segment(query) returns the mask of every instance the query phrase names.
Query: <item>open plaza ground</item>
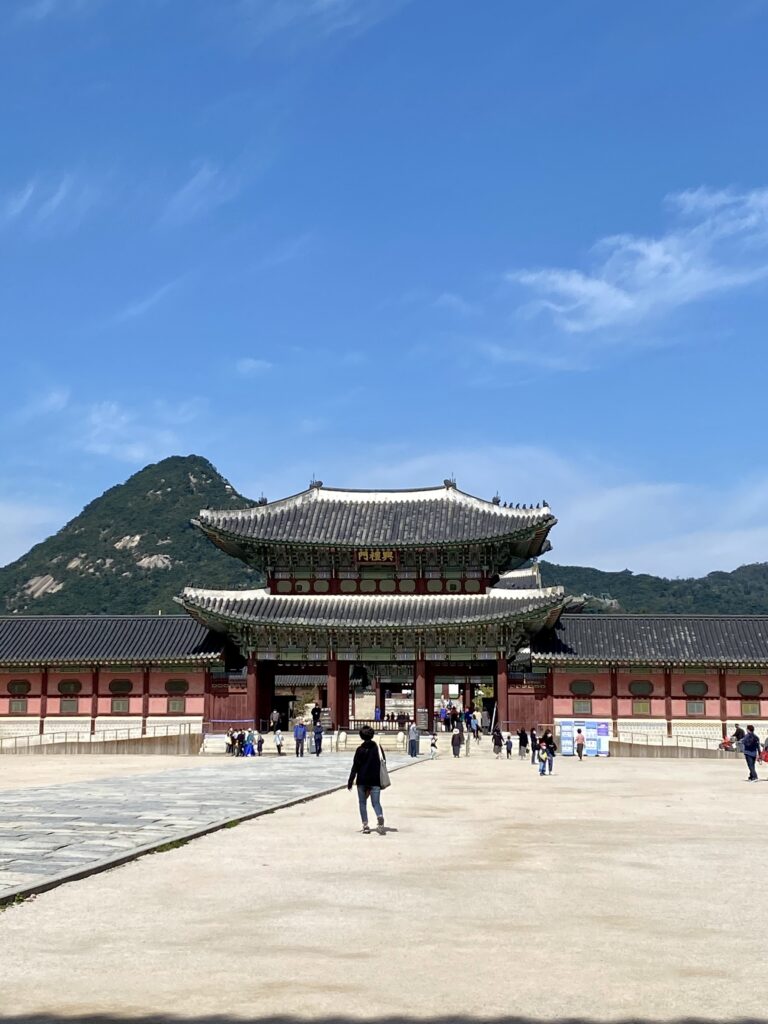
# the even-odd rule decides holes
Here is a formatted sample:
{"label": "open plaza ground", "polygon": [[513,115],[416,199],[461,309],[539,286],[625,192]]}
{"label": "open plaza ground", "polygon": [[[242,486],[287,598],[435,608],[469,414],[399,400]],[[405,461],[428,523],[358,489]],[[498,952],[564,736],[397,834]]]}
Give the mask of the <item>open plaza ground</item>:
{"label": "open plaza ground", "polygon": [[[762,829],[768,805],[768,784],[747,785],[745,769],[738,761],[557,760],[555,776],[541,779],[528,762],[496,760],[486,752],[466,759],[445,757],[398,771],[383,797],[387,835],[360,835],[355,796],[345,790],[270,814],[10,906],[0,916],[3,1014],[129,1018],[142,1016],[331,1018],[412,1017],[643,1019],[766,1017],[764,922],[768,916],[768,882],[763,868]],[[264,784],[278,772],[319,766],[273,759],[262,765],[230,760],[220,766],[223,805],[230,785],[262,768]],[[208,761],[158,766],[155,773],[191,793],[212,766]],[[86,784],[84,760],[43,758],[57,763],[61,795]],[[126,791],[147,779],[115,759],[114,768]],[[18,773],[31,757],[3,761]]]}

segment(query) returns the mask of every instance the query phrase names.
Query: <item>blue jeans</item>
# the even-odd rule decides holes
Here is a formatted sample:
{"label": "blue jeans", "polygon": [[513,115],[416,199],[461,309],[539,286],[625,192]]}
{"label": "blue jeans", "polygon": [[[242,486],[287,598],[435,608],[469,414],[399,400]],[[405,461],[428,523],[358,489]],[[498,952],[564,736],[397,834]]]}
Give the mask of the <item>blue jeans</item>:
{"label": "blue jeans", "polygon": [[744,755],[749,771],[749,780],[757,779],[758,777],[755,767],[756,759],[756,754],[745,753]]}
{"label": "blue jeans", "polygon": [[378,817],[383,818],[383,812],[380,801],[380,794],[381,790],[379,786],[367,787],[357,784],[357,788],[361,820],[363,825],[368,824],[367,801],[369,795],[374,812]]}

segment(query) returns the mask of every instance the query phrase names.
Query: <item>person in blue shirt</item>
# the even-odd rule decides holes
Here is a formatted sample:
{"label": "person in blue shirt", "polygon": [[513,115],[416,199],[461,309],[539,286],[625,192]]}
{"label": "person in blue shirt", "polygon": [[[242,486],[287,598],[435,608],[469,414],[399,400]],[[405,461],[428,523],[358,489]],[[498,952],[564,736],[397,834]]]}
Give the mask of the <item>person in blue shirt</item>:
{"label": "person in blue shirt", "polygon": [[758,777],[755,766],[757,758],[761,750],[761,746],[759,738],[755,733],[754,726],[750,724],[746,729],[746,733],[741,741],[743,751],[749,772],[748,781],[758,781]]}
{"label": "person in blue shirt", "polygon": [[293,733],[295,742],[296,753],[296,757],[304,757],[304,747],[307,734],[307,729],[303,721],[298,721],[294,727]]}
{"label": "person in blue shirt", "polygon": [[314,750],[317,757],[319,757],[322,751],[323,733],[323,728],[319,721],[315,725],[313,729]]}

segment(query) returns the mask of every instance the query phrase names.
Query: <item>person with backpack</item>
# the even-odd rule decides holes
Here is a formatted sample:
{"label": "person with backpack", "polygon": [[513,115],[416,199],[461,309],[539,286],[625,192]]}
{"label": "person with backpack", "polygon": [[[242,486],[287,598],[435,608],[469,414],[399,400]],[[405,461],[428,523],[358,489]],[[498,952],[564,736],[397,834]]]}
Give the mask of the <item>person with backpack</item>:
{"label": "person with backpack", "polygon": [[[359,805],[363,834],[371,834],[368,819],[368,798],[377,817],[377,834],[385,835],[384,818],[380,800],[382,784],[382,767],[386,768],[386,759],[383,751],[374,740],[374,730],[369,726],[364,726],[359,733],[362,742],[355,752],[348,782],[348,791],[352,790],[353,784],[357,786]],[[388,785],[388,778],[384,780]]]}
{"label": "person with backpack", "polygon": [[757,758],[761,750],[761,744],[759,738],[755,733],[754,725],[747,725],[746,733],[741,741],[743,751],[749,772],[748,782],[758,781],[758,777],[755,766]]}

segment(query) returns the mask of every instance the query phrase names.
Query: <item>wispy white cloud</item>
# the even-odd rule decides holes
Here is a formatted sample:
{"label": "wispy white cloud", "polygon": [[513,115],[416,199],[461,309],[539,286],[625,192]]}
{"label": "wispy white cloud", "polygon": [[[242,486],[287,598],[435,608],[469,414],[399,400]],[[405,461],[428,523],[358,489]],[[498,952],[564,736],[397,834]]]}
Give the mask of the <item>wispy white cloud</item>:
{"label": "wispy white cloud", "polygon": [[624,330],[658,318],[683,307],[723,293],[735,291],[768,279],[768,188],[740,191],[699,188],[667,197],[675,221],[669,229],[656,237],[627,234],[612,235],[599,240],[592,249],[590,269],[544,267],[513,270],[506,275],[508,281],[539,297],[520,308],[522,315],[547,314],[557,328],[569,335]]}
{"label": "wispy white cloud", "polygon": [[0,222],[6,226],[19,225],[32,234],[46,234],[74,230],[103,200],[102,190],[93,182],[80,175],[70,172],[55,178],[31,178],[22,185],[8,192],[0,202]]}
{"label": "wispy white cloud", "polygon": [[113,323],[121,323],[141,317],[162,301],[165,297],[176,289],[184,278],[178,277],[158,287],[142,298],[129,304],[118,311],[112,319]]}
{"label": "wispy white cloud", "polygon": [[80,446],[88,453],[112,458],[124,462],[139,464],[150,462],[174,453],[179,449],[180,439],[174,431],[165,426],[147,421],[147,417],[137,411],[129,410],[115,401],[102,401],[91,406],[86,412],[84,420],[84,434],[79,440]]}
{"label": "wispy white cloud", "polygon": [[367,31],[405,6],[410,0],[240,0],[239,7],[240,21],[251,45],[258,45],[281,38],[292,46],[309,44],[335,37],[357,36]]}
{"label": "wispy white cloud", "polygon": [[547,447],[521,445],[450,448],[417,454],[388,447],[366,452],[364,458],[346,450],[341,454],[295,467],[278,467],[274,474],[264,473],[257,485],[276,498],[299,489],[315,470],[328,485],[358,487],[414,487],[436,485],[454,474],[461,489],[488,499],[498,492],[503,501],[533,503],[546,499],[559,520],[551,535],[554,550],[547,558],[558,563],[598,567],[610,571],[630,570],[669,576],[697,576],[759,560],[768,548],[768,476],[737,479],[729,486],[729,501],[723,501],[723,485],[640,478],[620,466],[586,452],[564,456]]}
{"label": "wispy white cloud", "polygon": [[69,517],[69,513],[60,508],[41,502],[17,500],[1,500],[0,505],[0,566],[4,566],[26,553],[31,547],[62,526]]}
{"label": "wispy white cloud", "polygon": [[170,197],[161,216],[161,223],[168,225],[183,225],[204,216],[213,210],[235,199],[241,188],[241,182],[237,176],[208,161],[203,161]]}
{"label": "wispy white cloud", "polygon": [[102,0],[28,0],[20,6],[18,17],[20,21],[36,23],[40,23],[55,17],[70,17],[90,13],[100,6]]}
{"label": "wispy white cloud", "polygon": [[19,408],[16,418],[24,422],[34,421],[39,418],[62,412],[70,405],[71,393],[67,387],[52,387],[36,393]]}
{"label": "wispy white cloud", "polygon": [[236,363],[236,372],[242,376],[257,376],[263,374],[271,369],[274,364],[264,359],[249,357],[240,358]]}
{"label": "wispy white cloud", "polygon": [[447,310],[465,316],[469,316],[473,315],[479,311],[477,305],[470,302],[457,293],[446,291],[440,294],[434,301],[434,306],[439,309]]}

